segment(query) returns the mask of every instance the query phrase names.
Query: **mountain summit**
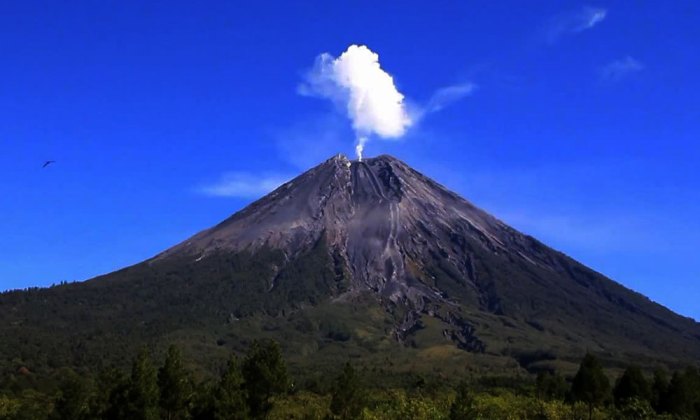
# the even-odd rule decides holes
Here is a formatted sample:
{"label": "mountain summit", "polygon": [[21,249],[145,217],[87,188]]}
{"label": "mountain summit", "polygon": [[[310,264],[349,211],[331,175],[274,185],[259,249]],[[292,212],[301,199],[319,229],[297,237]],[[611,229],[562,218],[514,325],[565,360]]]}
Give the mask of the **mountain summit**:
{"label": "mountain summit", "polygon": [[512,228],[397,159],[386,155],[355,162],[340,154],[315,167],[217,225],[202,232],[147,261],[91,281],[32,292],[4,294],[0,299],[0,318],[7,338],[19,325],[44,337],[61,325],[77,326],[62,339],[84,343],[81,353],[88,361],[96,348],[85,338],[99,333],[105,342],[118,339],[137,344],[159,336],[192,344],[193,333],[210,346],[235,346],[260,335],[278,339],[301,363],[344,355],[379,360],[390,354],[416,361],[448,360],[504,368],[514,363],[530,370],[575,361],[588,349],[613,360],[671,364],[695,359],[700,353],[700,325],[680,316]]}
{"label": "mountain summit", "polygon": [[200,261],[211,254],[268,248],[283,251],[286,260],[293,259],[322,240],[336,258],[337,267],[347,273],[348,293],[371,291],[396,304],[407,303],[420,310],[432,301],[449,302],[446,291],[437,284],[435,274],[428,269],[437,262],[453,270],[459,284],[475,286],[478,280],[475,276],[472,246],[493,253],[510,251],[516,256],[535,265],[541,258],[531,252],[528,239],[397,159],[386,155],[361,161],[351,161],[342,155],[338,155],[286,184],[218,225],[199,234],[160,255],[157,259],[177,257]]}

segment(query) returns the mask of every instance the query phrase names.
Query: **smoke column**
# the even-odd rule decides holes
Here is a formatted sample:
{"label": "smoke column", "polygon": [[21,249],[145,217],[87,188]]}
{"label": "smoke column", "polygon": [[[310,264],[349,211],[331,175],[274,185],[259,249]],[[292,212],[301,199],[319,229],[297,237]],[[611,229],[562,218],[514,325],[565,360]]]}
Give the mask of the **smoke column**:
{"label": "smoke column", "polygon": [[367,137],[362,137],[362,136],[357,139],[357,141],[355,149],[356,155],[359,161],[362,161],[362,156],[366,142],[367,142]]}
{"label": "smoke column", "polygon": [[356,136],[356,155],[361,161],[365,146],[372,136],[382,139],[399,139],[414,122],[407,113],[403,95],[399,92],[394,83],[393,77],[381,68],[378,55],[367,47],[362,45],[351,45],[346,51],[336,58],[327,53],[319,55],[313,68],[306,76],[306,82],[299,87],[299,93],[329,99],[345,110],[347,116],[350,120]]}

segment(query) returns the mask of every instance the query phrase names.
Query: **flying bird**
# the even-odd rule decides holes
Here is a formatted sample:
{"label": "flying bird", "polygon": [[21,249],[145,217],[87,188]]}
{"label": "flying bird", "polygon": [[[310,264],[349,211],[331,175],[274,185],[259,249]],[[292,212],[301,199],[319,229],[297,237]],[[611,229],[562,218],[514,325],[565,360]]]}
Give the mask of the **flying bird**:
{"label": "flying bird", "polygon": [[56,162],[53,160],[49,160],[47,161],[43,164],[42,168],[45,168],[50,165]]}

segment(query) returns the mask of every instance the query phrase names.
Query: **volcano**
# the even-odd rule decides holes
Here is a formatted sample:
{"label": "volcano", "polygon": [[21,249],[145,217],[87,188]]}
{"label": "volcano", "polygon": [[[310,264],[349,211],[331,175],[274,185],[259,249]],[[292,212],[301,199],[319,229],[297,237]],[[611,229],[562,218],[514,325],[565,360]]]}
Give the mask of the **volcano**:
{"label": "volcano", "polygon": [[548,369],[572,366],[586,350],[600,354],[608,363],[673,364],[696,360],[700,353],[700,326],[512,228],[394,157],[382,156],[355,162],[339,154],[291,181],[227,219],[144,262],[86,282],[0,295],[0,348],[6,367],[27,352],[47,366],[61,364],[93,365],[126,357],[127,350],[146,343],[178,343],[200,356],[202,366],[231,348],[240,349],[254,337],[276,338],[298,366],[321,366],[341,358],[362,358],[367,364],[409,371],[424,368],[445,373],[465,370]]}

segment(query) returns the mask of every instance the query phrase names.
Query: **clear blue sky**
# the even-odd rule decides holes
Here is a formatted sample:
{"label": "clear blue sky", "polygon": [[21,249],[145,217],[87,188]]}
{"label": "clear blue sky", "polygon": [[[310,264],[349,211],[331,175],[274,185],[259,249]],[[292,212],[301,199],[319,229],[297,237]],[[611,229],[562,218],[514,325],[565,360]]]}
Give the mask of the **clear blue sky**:
{"label": "clear blue sky", "polygon": [[[601,1],[593,4],[570,1],[399,1],[307,2],[144,2],[143,1],[5,2],[0,13],[0,175],[0,290],[84,279],[141,261],[232,214],[278,180],[290,177],[338,152],[353,153],[353,135],[347,120],[327,102],[298,94],[297,87],[319,53],[341,54],[352,43],[365,44],[378,53],[382,67],[392,74],[401,92],[413,103],[425,105],[439,88],[470,83],[477,88],[469,95],[426,117],[398,142],[370,141],[365,154],[392,153],[509,223],[620,282],[685,315],[700,319],[700,144],[700,54],[700,7],[698,1]],[[213,187],[228,186],[228,197],[212,196]],[[57,162],[42,170],[47,159]]]}

